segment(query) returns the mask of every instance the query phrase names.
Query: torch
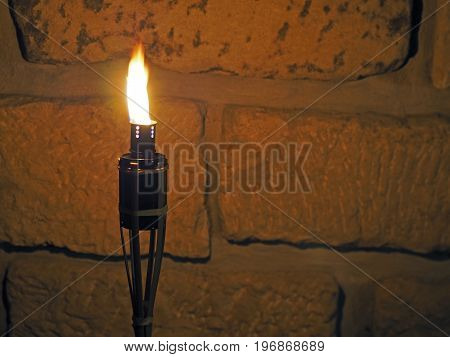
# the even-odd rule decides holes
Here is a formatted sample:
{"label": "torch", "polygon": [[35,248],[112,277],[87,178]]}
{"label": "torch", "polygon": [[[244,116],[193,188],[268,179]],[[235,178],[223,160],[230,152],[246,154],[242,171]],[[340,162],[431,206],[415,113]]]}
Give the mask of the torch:
{"label": "torch", "polygon": [[[135,335],[140,337],[152,335],[153,312],[163,255],[166,226],[167,200],[167,174],[168,166],[166,156],[156,152],[155,146],[156,132],[156,123],[149,115],[149,101],[147,92],[148,72],[145,66],[143,49],[140,44],[134,52],[130,62],[127,80],[127,96],[129,116],[131,126],[130,139],[130,152],[121,156],[119,160],[119,197],[120,231],[126,271],[133,311],[133,326]],[[143,282],[141,242],[146,234],[149,241],[147,272]],[[128,231],[129,241],[125,243],[125,231]],[[128,259],[126,246],[129,242],[129,258]]]}

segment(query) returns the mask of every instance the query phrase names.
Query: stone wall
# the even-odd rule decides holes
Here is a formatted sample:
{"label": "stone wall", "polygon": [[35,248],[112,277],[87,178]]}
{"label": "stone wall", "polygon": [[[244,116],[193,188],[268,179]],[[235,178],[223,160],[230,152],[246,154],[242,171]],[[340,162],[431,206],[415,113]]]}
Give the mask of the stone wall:
{"label": "stone wall", "polygon": [[[113,2],[60,0],[51,2],[10,0],[11,10],[0,6],[0,65],[0,272],[1,284],[0,329],[10,336],[131,336],[131,310],[120,248],[117,213],[117,156],[127,151],[128,125],[123,91],[129,52],[136,38],[143,40],[150,63],[151,110],[160,119],[157,144],[191,144],[260,142],[272,134],[271,141],[312,145],[302,168],[309,178],[310,192],[256,195],[226,189],[247,171],[235,170],[230,156],[210,157],[200,150],[194,158],[201,188],[192,195],[171,192],[166,253],[156,305],[155,335],[162,336],[314,336],[381,336],[442,335],[450,332],[449,193],[448,189],[450,110],[448,83],[450,5],[443,1],[344,1],[272,0],[248,1],[190,0]],[[187,163],[177,156],[170,158],[171,184]]]}
{"label": "stone wall", "polygon": [[[378,53],[409,29],[411,22],[411,0],[403,0],[388,4],[378,0],[363,1],[297,0],[276,1],[272,0],[259,1],[175,0],[164,1],[136,0],[129,2],[84,1],[83,7],[74,0],[42,1],[30,1],[13,0],[12,7],[29,20],[15,16],[24,46],[25,57],[32,62],[45,63],[63,63],[76,62],[77,58],[60,48],[59,43],[86,62],[98,62],[128,54],[137,37],[145,43],[148,55],[154,63],[173,70],[188,72],[221,72],[237,75],[271,78],[300,78],[333,79],[350,75],[355,78],[388,72],[400,67],[406,60],[410,35],[405,36],[392,47],[378,56],[377,60],[366,65],[372,53]],[[351,74],[355,67],[361,65],[366,67],[356,75]],[[51,39],[39,32],[33,25],[44,31]]]}

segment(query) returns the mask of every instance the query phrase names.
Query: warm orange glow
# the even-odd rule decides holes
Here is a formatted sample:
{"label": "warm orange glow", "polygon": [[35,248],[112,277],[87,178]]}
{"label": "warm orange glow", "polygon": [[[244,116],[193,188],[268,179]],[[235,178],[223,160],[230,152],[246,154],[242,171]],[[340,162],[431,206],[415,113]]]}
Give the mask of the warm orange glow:
{"label": "warm orange glow", "polygon": [[151,119],[149,113],[149,100],[147,91],[148,75],[148,70],[145,65],[143,46],[140,44],[135,47],[129,66],[127,81],[127,98],[130,123],[142,125],[151,125],[157,123]]}

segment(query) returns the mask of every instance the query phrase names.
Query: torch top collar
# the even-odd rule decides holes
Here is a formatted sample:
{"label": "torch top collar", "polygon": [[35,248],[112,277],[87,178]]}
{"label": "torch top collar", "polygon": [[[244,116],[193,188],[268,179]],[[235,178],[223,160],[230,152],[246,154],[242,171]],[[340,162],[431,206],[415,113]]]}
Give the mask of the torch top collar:
{"label": "torch top collar", "polygon": [[168,163],[167,159],[163,154],[155,152],[151,155],[147,157],[136,157],[133,152],[122,155],[119,160],[119,169],[122,170],[166,170],[168,167]]}

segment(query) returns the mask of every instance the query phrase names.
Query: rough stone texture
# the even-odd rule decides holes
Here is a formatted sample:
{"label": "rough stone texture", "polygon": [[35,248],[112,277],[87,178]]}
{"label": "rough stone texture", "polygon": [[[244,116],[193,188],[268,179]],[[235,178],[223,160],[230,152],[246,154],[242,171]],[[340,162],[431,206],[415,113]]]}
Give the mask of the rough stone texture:
{"label": "rough stone texture", "polygon": [[[95,62],[128,55],[137,37],[145,43],[148,55],[153,63],[173,70],[187,72],[212,72],[271,78],[296,78],[335,79],[344,77],[391,44],[410,28],[412,0],[387,1],[373,0],[343,1],[317,0],[254,0],[250,1],[232,0],[209,0],[121,1],[109,2],[101,0],[80,2],[74,0],[40,1],[11,0],[14,9],[28,18],[39,28],[76,55],[89,62]],[[14,16],[28,61],[45,63],[76,62],[74,58],[19,16]],[[405,36],[398,43],[379,55],[367,66],[352,77],[357,78],[391,71],[401,66],[406,59],[409,46],[409,36]]]}
{"label": "rough stone texture", "polygon": [[437,8],[442,7],[447,1],[447,5],[439,11],[436,15],[434,34],[434,39],[433,58],[431,74],[434,86],[440,89],[448,88],[450,80],[450,26],[449,27],[450,19],[450,6],[448,6],[448,1],[444,0],[439,0],[437,3]]}
{"label": "rough stone texture", "polygon": [[173,306],[179,306],[175,313],[180,319],[179,326],[171,327],[169,323],[163,333],[176,336],[180,328],[192,331],[188,334],[202,335],[239,336],[330,336],[334,334],[337,322],[338,287],[333,278],[326,274],[310,272],[275,272],[265,273],[261,272],[215,273],[204,270],[194,276],[187,273],[167,274],[164,288],[165,292],[160,301],[164,299],[168,302],[161,304],[159,321],[171,321]]}
{"label": "rough stone texture", "polygon": [[406,277],[398,277],[385,279],[380,282],[398,296],[413,308],[433,323],[437,328],[406,306],[397,300],[390,294],[377,286],[375,293],[374,316],[374,321],[373,334],[379,336],[445,336],[442,330],[448,335],[450,331],[450,277],[437,279],[432,276],[420,279],[412,276]]}
{"label": "rough stone texture", "polygon": [[[328,116],[320,114],[308,114],[297,118],[275,133],[267,142],[298,143],[311,143],[312,147],[303,168],[311,186],[312,192],[302,193],[300,184],[296,186],[297,192],[276,194],[262,193],[262,195],[329,244],[336,246],[375,247],[390,247],[422,252],[449,249],[449,210],[448,169],[450,164],[449,119],[436,116],[399,119],[372,115],[350,116]],[[224,155],[221,159],[221,191],[219,195],[223,234],[229,240],[240,241],[259,239],[265,241],[283,241],[293,243],[322,243],[256,193],[244,193],[239,188],[239,174],[248,175],[248,170],[240,168],[239,163]],[[224,142],[260,142],[298,112],[291,112],[263,109],[230,107],[224,111],[223,138]],[[276,162],[274,172],[285,172],[288,166]],[[261,160],[248,163],[260,168]],[[263,177],[268,180],[268,170],[263,169]],[[239,189],[228,190],[230,183]],[[295,171],[289,178],[295,178]]]}
{"label": "rough stone texture", "polygon": [[[0,102],[0,155],[1,159],[0,182],[0,239],[20,246],[49,245],[68,248],[73,251],[108,255],[113,253],[121,255],[118,225],[117,199],[118,183],[117,160],[122,153],[128,152],[129,127],[125,105],[117,107],[116,103],[100,101],[39,101],[23,98],[5,98]],[[205,257],[209,255],[208,223],[201,193],[194,194],[181,203],[187,195],[169,192],[169,213],[166,251],[174,255],[186,257]],[[181,137],[161,122],[158,126],[157,142],[173,144],[187,139],[195,144],[199,142],[202,131],[202,118],[199,105],[189,101],[162,99],[154,102],[152,108],[157,117],[173,128]],[[170,182],[183,162],[170,158]]]}
{"label": "rough stone texture", "polygon": [[132,336],[130,303],[124,269],[119,273],[119,264],[123,269],[123,264],[115,263],[105,263],[95,268],[96,261],[85,262],[72,259],[35,257],[19,259],[11,264],[7,277],[7,297],[10,307],[10,336]]}
{"label": "rough stone texture", "polygon": [[[5,275],[7,267],[8,257],[4,252],[0,250],[0,282],[1,280],[0,289],[0,296],[4,297],[4,289],[5,285],[4,283]],[[5,306],[5,302],[3,298],[0,304],[0,336],[3,335],[6,330],[8,317],[7,316],[7,307]]]}
{"label": "rough stone texture", "polygon": [[[269,336],[302,336],[306,335],[327,336],[334,334],[336,324],[338,287],[334,279],[328,275],[311,271],[302,273],[260,273],[244,272],[222,273],[203,267],[188,267],[184,265],[163,269],[157,298],[155,318],[155,336],[250,336],[254,335]],[[130,302],[122,263],[106,263],[97,267],[15,328],[12,335],[19,336],[119,336],[132,334],[130,323]],[[82,262],[66,258],[28,258],[15,261],[9,270],[7,284],[8,299],[11,307],[10,312],[12,326],[17,323],[92,267],[96,262]]]}

